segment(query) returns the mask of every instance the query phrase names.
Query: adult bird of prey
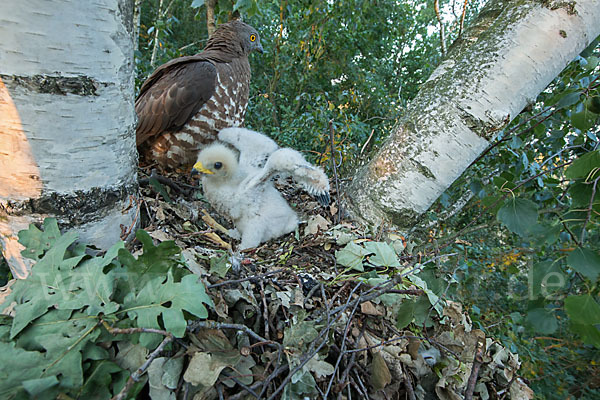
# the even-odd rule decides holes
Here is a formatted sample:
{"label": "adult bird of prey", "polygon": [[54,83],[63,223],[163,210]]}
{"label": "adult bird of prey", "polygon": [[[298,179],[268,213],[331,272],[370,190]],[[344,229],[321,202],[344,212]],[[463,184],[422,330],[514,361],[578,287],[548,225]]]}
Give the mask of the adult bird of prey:
{"label": "adult bird of prey", "polygon": [[293,180],[318,199],[321,204],[325,205],[329,203],[329,183],[327,177],[323,171],[307,162],[299,152],[289,148],[280,148],[274,141],[262,134],[243,128],[229,128],[221,131],[218,136],[219,141],[201,150],[192,172],[202,173],[202,185],[205,199],[221,214],[231,219],[236,229],[230,231],[230,236],[241,239],[239,250],[256,247],[266,241],[294,231],[298,224],[298,217],[274,185],[272,177],[277,176],[291,176]]}
{"label": "adult bird of prey", "polygon": [[238,20],[234,20],[220,25],[210,37],[204,50],[196,55],[177,58],[159,66],[143,84],[135,104],[138,121],[136,132],[136,142],[140,154],[147,159],[156,161],[160,166],[172,168],[183,165],[191,165],[196,159],[198,150],[215,140],[218,133],[223,127],[242,126],[249,96],[249,83],[251,74],[248,56],[253,51],[263,52],[259,34],[254,28]]}

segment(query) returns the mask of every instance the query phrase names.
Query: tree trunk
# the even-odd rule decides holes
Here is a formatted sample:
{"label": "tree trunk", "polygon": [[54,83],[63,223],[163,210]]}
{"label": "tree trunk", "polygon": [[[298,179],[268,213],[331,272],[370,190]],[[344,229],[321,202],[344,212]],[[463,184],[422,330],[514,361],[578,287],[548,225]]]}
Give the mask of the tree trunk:
{"label": "tree trunk", "polygon": [[135,51],[139,50],[139,37],[141,20],[142,8],[142,4],[144,0],[135,0],[134,4],[133,25],[134,52]]}
{"label": "tree trunk", "polygon": [[216,0],[206,0],[205,4],[206,6],[206,11],[207,27],[208,37],[212,36],[212,35],[216,28],[215,13]]}
{"label": "tree trunk", "polygon": [[359,170],[345,193],[349,211],[356,219],[374,227],[387,222],[403,228],[410,227],[490,143],[490,139],[521,111],[530,102],[593,40],[600,34],[600,2],[596,0],[579,0],[573,3],[548,2],[544,5],[538,1],[510,2],[499,0],[490,0],[472,26],[449,50],[447,57],[435,71],[405,111],[405,115],[370,163]]}
{"label": "tree trunk", "polygon": [[3,0],[0,4],[0,131],[0,245],[15,277],[24,278],[28,273],[31,261],[22,258],[20,252],[23,247],[17,242],[17,232],[49,216],[56,217],[63,228],[77,228],[82,240],[105,248],[134,231],[138,212],[136,169],[133,56],[133,0],[98,0],[93,2],[76,0],[28,0]]}

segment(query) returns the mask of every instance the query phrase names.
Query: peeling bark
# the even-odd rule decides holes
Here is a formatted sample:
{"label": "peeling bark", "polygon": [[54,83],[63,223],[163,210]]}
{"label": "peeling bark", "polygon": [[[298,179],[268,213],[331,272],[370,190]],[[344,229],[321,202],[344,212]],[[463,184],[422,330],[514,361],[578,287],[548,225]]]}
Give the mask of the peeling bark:
{"label": "peeling bark", "polygon": [[489,144],[490,138],[512,120],[529,103],[593,40],[600,34],[600,2],[596,0],[582,0],[575,3],[544,3],[528,0],[517,2],[491,0],[483,9],[474,23],[449,50],[447,57],[434,72],[405,112],[405,116],[369,164],[360,169],[346,191],[346,199],[349,211],[356,219],[370,226],[391,223],[401,228],[410,228],[415,222]]}
{"label": "peeling bark", "polygon": [[137,209],[135,130],[133,63],[133,0],[100,0],[93,2],[31,0],[26,8],[19,0],[5,0],[0,3],[0,86],[0,245],[15,277],[25,278],[32,262],[21,257],[22,246],[17,242],[17,232],[49,216],[56,217],[62,227],[77,228],[81,239],[105,248],[119,240],[123,230],[129,234],[135,225]]}

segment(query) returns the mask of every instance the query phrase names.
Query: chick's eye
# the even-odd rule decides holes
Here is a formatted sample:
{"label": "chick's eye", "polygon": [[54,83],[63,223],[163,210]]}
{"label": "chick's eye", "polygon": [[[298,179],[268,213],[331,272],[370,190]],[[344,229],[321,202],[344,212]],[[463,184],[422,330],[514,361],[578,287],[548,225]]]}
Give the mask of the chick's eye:
{"label": "chick's eye", "polygon": [[252,34],[250,37],[250,41],[252,42],[256,41],[256,35]]}
{"label": "chick's eye", "polygon": [[217,170],[222,168],[222,163],[220,162],[215,162],[214,166],[215,170],[216,168]]}

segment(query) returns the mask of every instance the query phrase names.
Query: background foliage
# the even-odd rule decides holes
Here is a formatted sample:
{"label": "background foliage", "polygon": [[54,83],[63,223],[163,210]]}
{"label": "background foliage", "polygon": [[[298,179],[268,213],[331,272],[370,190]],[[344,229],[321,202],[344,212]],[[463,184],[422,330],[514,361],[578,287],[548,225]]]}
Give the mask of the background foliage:
{"label": "background foliage", "polygon": [[[355,159],[371,134],[365,151],[385,137],[402,111],[402,106],[414,96],[440,59],[435,13],[432,2],[355,0],[323,1],[273,1],[240,0],[217,2],[216,13],[220,22],[226,21],[234,10],[240,12],[246,22],[259,29],[265,53],[251,55],[252,74],[251,97],[246,117],[247,126],[271,135],[281,144],[303,150],[323,163],[329,158],[329,120],[334,123],[336,148],[346,162]],[[156,29],[161,26],[165,27],[158,36],[160,45],[155,65],[159,65],[175,56],[194,54],[202,49],[206,38],[205,6],[202,1],[173,0],[170,13],[157,20],[159,0],[143,2],[138,59],[138,85],[154,70],[150,63]],[[450,37],[458,33],[458,22],[454,21],[446,27]],[[467,20],[477,10],[479,2],[475,1],[467,7]],[[459,14],[462,6],[448,2],[447,9]]]}

